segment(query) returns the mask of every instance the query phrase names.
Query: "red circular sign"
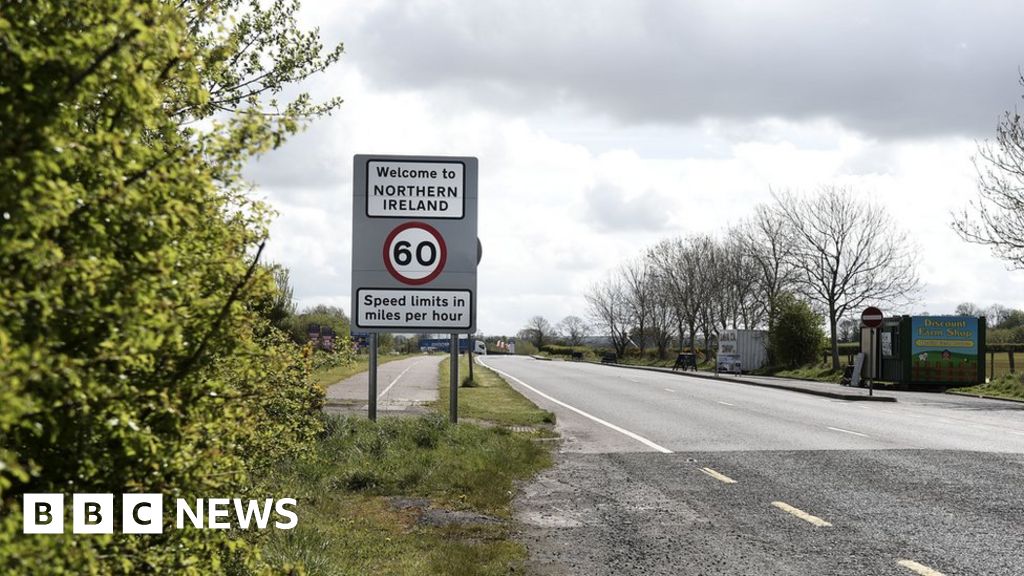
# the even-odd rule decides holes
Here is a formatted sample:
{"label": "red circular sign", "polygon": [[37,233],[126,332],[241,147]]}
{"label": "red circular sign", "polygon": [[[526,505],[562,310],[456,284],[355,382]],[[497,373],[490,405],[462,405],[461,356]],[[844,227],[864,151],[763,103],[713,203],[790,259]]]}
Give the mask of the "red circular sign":
{"label": "red circular sign", "polygon": [[404,223],[396,227],[386,238],[383,247],[383,261],[390,274],[398,281],[408,285],[421,285],[429,283],[438,277],[445,267],[447,256],[447,249],[441,234],[433,227],[425,223],[412,221]]}
{"label": "red circular sign", "polygon": [[861,319],[862,323],[867,327],[872,328],[876,328],[882,324],[884,317],[882,311],[875,307],[868,307],[862,312]]}

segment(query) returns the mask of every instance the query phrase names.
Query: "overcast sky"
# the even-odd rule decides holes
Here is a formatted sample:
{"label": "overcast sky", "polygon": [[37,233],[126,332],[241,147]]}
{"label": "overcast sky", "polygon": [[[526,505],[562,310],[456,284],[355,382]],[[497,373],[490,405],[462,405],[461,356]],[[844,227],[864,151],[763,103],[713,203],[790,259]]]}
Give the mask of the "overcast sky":
{"label": "overcast sky", "polygon": [[306,0],[300,17],[307,26],[319,26],[326,43],[344,42],[347,53],[335,68],[306,85],[318,97],[340,95],[346,101],[336,113],[250,166],[246,173],[280,214],[271,229],[268,257],[289,267],[299,306],[334,303],[350,313],[352,157],[355,153],[477,156],[480,164],[480,232],[484,253],[479,269],[478,326],[485,334],[514,334],[537,313],[555,322],[570,314],[586,316],[585,291],[614,267],[664,237],[721,232],[751,215],[754,205],[771,201],[770,189],[811,191],[822,185],[847,185],[891,212],[919,246],[919,273],[926,288],[917,306],[889,313],[949,313],[962,301],[1024,308],[1024,272],[1010,272],[984,248],[963,243],[950,229],[950,220],[976,196],[975,157],[978,143],[992,138],[1000,115],[1021,105],[1020,67],[1024,64],[1024,3],[1017,1],[650,1]]}

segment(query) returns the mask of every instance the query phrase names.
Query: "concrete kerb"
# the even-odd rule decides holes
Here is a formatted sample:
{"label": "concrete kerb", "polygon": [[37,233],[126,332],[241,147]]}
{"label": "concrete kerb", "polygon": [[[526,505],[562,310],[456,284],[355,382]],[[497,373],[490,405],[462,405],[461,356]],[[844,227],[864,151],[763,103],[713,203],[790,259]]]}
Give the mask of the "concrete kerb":
{"label": "concrete kerb", "polygon": [[896,397],[886,396],[873,396],[846,394],[783,384],[776,384],[747,380],[740,378],[725,378],[705,373],[690,371],[674,371],[668,368],[605,363],[586,361],[592,364],[618,367],[622,368],[642,370],[684,376],[689,376],[711,380],[736,383],[746,385],[784,390],[824,397],[852,401],[897,402]]}
{"label": "concrete kerb", "polygon": [[997,400],[1024,404],[1024,400],[1020,399],[994,396],[951,390],[946,390],[945,393],[948,394],[969,397],[991,400]]}

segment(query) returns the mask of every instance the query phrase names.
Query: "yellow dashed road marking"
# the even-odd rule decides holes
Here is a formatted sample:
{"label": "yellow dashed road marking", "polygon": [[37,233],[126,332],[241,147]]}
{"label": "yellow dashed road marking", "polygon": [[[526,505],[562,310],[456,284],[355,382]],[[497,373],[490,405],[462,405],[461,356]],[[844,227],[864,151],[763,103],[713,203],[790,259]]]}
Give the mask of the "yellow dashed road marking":
{"label": "yellow dashed road marking", "polygon": [[774,501],[772,505],[788,513],[816,526],[823,527],[827,527],[832,526],[832,524],[822,519],[807,513],[781,501]]}

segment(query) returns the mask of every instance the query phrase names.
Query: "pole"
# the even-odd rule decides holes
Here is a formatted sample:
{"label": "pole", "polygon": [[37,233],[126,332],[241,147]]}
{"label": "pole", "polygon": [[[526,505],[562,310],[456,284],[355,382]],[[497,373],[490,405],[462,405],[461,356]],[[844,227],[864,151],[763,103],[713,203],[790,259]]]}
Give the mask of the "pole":
{"label": "pole", "polygon": [[[470,382],[474,381],[473,353],[474,351],[474,340],[471,334],[468,337],[468,350],[467,348],[468,355],[469,377]],[[1012,359],[1011,361],[1011,367],[1012,365]]]}
{"label": "pole", "polygon": [[873,382],[877,368],[876,367],[875,333],[876,328],[872,328],[870,331],[871,372],[869,380],[869,396],[873,396]]}
{"label": "pole", "polygon": [[458,334],[450,334],[450,400],[449,404],[450,422],[454,424],[458,422],[458,402],[457,398],[458,392]]}
{"label": "pole", "polygon": [[376,421],[377,417],[377,333],[371,333],[369,337],[369,360],[368,383],[368,416],[371,421]]}

